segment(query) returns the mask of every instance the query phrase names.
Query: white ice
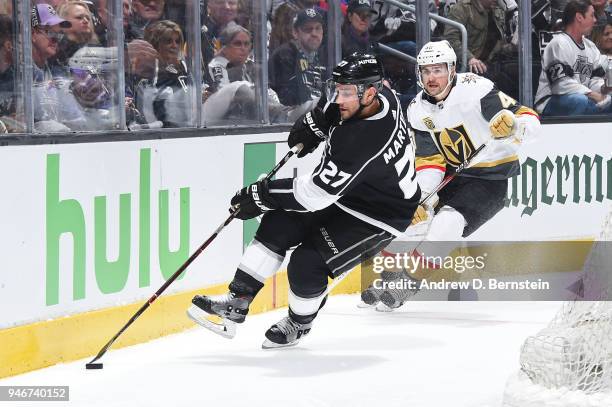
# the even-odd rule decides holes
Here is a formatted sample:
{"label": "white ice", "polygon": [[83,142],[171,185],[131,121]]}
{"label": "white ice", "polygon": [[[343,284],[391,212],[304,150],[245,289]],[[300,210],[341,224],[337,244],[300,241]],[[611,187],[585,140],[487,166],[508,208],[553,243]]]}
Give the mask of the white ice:
{"label": "white ice", "polygon": [[249,317],[232,340],[225,339],[198,327],[185,332],[124,349],[112,350],[103,357],[104,370],[84,370],[85,360],[60,365],[1,380],[0,385],[70,385],[70,402],[15,402],[16,407],[49,405],[55,407],[66,406],[145,407],[256,407],[320,407],[329,406],[408,407],[477,407],[500,406],[506,379],[517,370],[520,347],[525,338],[544,327],[561,305],[557,302],[410,302],[395,313],[380,313],[370,309],[357,309],[358,296],[333,296],[319,315],[311,333],[295,348],[274,351],[260,349],[265,329],[287,314],[285,309]]}

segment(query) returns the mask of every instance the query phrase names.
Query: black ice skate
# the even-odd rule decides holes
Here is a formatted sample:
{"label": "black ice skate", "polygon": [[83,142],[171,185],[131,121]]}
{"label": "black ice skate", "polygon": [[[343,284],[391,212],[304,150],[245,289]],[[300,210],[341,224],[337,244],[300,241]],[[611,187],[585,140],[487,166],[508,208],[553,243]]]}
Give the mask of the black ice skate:
{"label": "black ice skate", "polygon": [[383,283],[396,279],[399,273],[384,271],[380,275],[380,279],[378,279],[367,287],[361,294],[361,302],[357,305],[359,309],[360,308],[368,308],[376,306],[380,301],[380,297],[385,290]]}
{"label": "black ice skate", "polygon": [[272,349],[283,348],[297,345],[301,338],[309,333],[313,323],[302,324],[295,321],[289,316],[287,316],[267,330],[265,334],[267,339],[263,342],[262,347],[264,349]]}
{"label": "black ice skate", "polygon": [[377,309],[377,311],[387,312],[400,307],[411,297],[419,291],[420,282],[412,277],[404,271],[400,273],[395,273],[398,275],[394,282],[393,288],[387,288],[380,296],[380,305]]}
{"label": "black ice skate", "polygon": [[380,299],[380,295],[385,291],[381,288],[377,288],[372,284],[361,293],[361,301],[358,305],[359,308],[369,308],[375,306],[379,303]]}
{"label": "black ice skate", "polygon": [[210,330],[222,336],[230,339],[234,337],[236,333],[236,323],[243,323],[249,310],[249,306],[254,297],[245,295],[239,295],[231,291],[225,294],[214,296],[196,295],[192,300],[193,305],[187,310],[187,314],[192,320],[205,328]]}

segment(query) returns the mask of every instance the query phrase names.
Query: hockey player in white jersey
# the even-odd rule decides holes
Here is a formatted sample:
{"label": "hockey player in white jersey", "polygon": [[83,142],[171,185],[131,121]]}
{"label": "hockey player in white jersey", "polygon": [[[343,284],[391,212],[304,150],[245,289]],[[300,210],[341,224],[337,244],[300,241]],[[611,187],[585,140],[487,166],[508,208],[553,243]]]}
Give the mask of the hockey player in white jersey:
{"label": "hockey player in white jersey", "polygon": [[[415,132],[417,179],[424,197],[434,190],[444,177],[454,173],[456,169],[482,145],[487,144],[478,154],[474,164],[466,168],[425,205],[418,207],[406,236],[418,236],[420,242],[414,255],[445,256],[451,250],[447,247],[437,247],[426,242],[445,241],[450,242],[459,240],[470,235],[503,208],[509,178],[519,173],[520,168],[517,153],[518,143],[506,141],[509,137],[528,138],[537,132],[540,125],[538,115],[531,109],[520,105],[513,99],[497,89],[491,81],[472,73],[456,73],[456,55],[448,41],[428,42],[417,56],[417,78],[422,90],[409,105],[407,112],[409,124]],[[362,293],[362,299],[365,304],[372,305],[382,302],[378,309],[386,310],[398,307],[413,293],[409,290],[382,290],[371,286]],[[448,251],[445,253],[423,253],[424,247]],[[410,278],[404,273],[390,273],[387,278]]]}
{"label": "hockey player in white jersey", "polygon": [[564,31],[555,34],[544,50],[542,61],[542,71],[540,75],[538,89],[535,99],[535,108],[545,116],[587,115],[612,112],[612,98],[610,94],[612,88],[605,86],[604,78],[609,67],[608,57],[602,54],[594,43],[585,37],[590,34],[596,21],[594,9],[589,0],[572,0],[566,4],[563,15]]}
{"label": "hockey player in white jersey", "polygon": [[[294,345],[310,331],[313,321],[326,299],[328,278],[336,278],[379,251],[407,229],[420,197],[414,166],[414,148],[406,121],[396,94],[383,84],[382,65],[375,56],[355,53],[337,64],[327,85],[327,97],[322,99],[320,106],[307,114],[293,126],[289,136],[290,148],[300,143],[305,146],[298,157],[315,150],[321,141],[326,145],[319,165],[313,172],[296,178],[257,182],[239,191],[231,201],[239,219],[249,219],[264,214],[253,241],[246,250],[226,294],[221,296],[196,296],[188,313],[196,322],[225,336],[232,337],[236,324],[244,321],[251,302],[264,285],[265,280],[276,273],[289,249],[296,246],[288,265],[289,295],[289,315],[271,327],[265,334],[264,349]],[[223,324],[213,326],[207,318],[211,315],[223,318]]]}

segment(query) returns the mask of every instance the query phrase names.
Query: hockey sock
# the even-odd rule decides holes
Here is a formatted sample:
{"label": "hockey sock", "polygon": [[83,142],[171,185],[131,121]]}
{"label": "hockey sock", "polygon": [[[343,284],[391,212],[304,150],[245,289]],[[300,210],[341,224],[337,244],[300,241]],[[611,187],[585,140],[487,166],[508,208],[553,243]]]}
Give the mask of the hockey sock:
{"label": "hockey sock", "polygon": [[243,271],[239,268],[236,272],[233,280],[229,285],[229,290],[239,295],[245,295],[255,297],[259,291],[263,288],[264,284],[251,276],[251,275]]}
{"label": "hockey sock", "polygon": [[318,295],[308,298],[296,295],[290,288],[289,293],[289,316],[295,321],[304,324],[312,322],[316,318],[318,311],[325,305],[327,298],[326,291],[324,290]]}
{"label": "hockey sock", "polygon": [[253,240],[251,244],[247,248],[244,253],[239,266],[238,269],[249,275],[263,284],[266,279],[274,275],[278,270],[284,258],[285,257],[273,251],[265,245],[257,240]]}

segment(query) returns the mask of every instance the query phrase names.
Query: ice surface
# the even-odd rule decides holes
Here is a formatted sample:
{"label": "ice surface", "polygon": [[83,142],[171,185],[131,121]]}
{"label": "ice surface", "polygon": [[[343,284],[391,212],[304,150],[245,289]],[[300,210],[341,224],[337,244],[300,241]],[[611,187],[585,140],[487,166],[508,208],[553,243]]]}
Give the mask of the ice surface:
{"label": "ice surface", "polygon": [[89,359],[57,366],[1,380],[0,385],[70,385],[70,402],[15,402],[16,407],[49,405],[55,407],[99,406],[112,407],[219,407],[285,407],[361,406],[390,407],[477,407],[500,406],[506,381],[511,374],[517,371],[520,346],[526,337],[538,331],[550,321],[560,306],[559,302],[410,302],[395,313],[379,313],[372,309],[357,309],[358,296],[333,296],[316,320],[311,333],[295,348],[265,351],[260,349],[265,330],[285,315],[286,309],[249,317],[238,329],[236,338],[227,340],[198,327],[191,330],[133,347],[110,351],[103,358],[104,370],[85,371],[84,365]]}

